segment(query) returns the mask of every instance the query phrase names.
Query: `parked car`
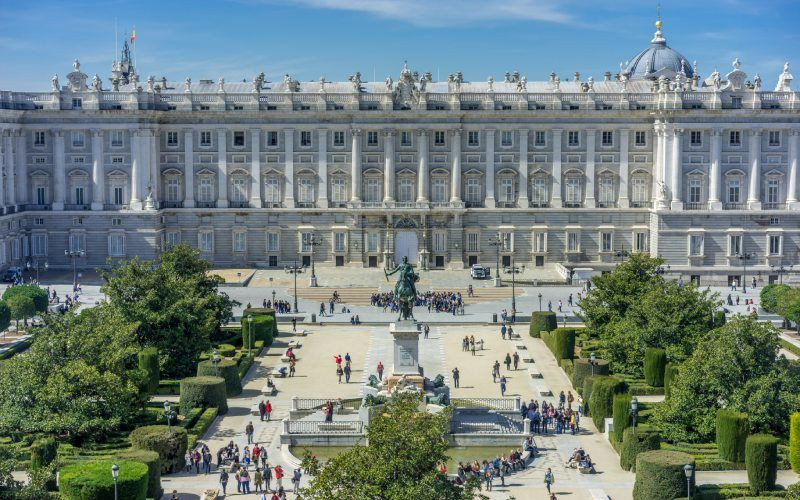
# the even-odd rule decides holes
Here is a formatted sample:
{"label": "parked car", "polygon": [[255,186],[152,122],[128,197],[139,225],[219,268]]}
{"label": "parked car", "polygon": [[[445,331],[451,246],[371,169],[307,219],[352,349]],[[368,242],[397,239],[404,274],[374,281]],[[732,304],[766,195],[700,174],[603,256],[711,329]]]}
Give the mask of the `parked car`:
{"label": "parked car", "polygon": [[3,276],[3,282],[13,282],[22,277],[22,269],[19,267],[9,267]]}
{"label": "parked car", "polygon": [[482,265],[478,264],[474,264],[471,268],[470,274],[473,279],[485,279],[487,276],[487,270]]}

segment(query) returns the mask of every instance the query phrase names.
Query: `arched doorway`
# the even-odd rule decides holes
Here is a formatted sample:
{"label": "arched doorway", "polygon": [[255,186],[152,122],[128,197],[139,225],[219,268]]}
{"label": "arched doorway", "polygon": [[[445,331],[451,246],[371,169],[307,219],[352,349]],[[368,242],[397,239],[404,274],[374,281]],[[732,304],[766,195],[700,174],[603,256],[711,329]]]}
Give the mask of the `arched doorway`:
{"label": "arched doorway", "polygon": [[403,257],[407,257],[409,262],[413,264],[417,264],[418,252],[418,237],[416,231],[403,229],[396,232],[395,239],[395,250],[394,254],[395,262],[398,263],[402,262]]}

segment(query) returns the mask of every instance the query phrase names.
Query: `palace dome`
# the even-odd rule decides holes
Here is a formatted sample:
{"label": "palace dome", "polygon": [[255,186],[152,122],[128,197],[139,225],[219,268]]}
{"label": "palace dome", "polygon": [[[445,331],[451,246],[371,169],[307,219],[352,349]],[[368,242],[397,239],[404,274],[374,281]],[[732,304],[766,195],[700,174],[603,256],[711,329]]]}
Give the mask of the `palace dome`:
{"label": "palace dome", "polygon": [[668,46],[661,32],[661,20],[656,22],[657,30],[649,46],[629,61],[623,73],[627,75],[629,80],[656,80],[662,75],[672,80],[681,70],[687,78],[692,78],[694,74],[692,67],[688,60],[679,53]]}

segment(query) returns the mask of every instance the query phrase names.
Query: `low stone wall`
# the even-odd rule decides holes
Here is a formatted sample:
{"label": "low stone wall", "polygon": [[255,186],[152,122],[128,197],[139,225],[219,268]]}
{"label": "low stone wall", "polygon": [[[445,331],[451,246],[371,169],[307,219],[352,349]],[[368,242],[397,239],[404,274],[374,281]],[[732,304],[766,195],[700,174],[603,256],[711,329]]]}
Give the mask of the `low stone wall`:
{"label": "low stone wall", "polygon": [[281,434],[280,439],[281,445],[298,446],[354,446],[365,440],[365,436],[361,434]]}
{"label": "low stone wall", "polygon": [[527,436],[523,434],[483,434],[472,433],[468,434],[449,434],[447,437],[451,446],[463,446],[467,447],[474,446],[507,446],[515,448],[519,448],[522,442]]}

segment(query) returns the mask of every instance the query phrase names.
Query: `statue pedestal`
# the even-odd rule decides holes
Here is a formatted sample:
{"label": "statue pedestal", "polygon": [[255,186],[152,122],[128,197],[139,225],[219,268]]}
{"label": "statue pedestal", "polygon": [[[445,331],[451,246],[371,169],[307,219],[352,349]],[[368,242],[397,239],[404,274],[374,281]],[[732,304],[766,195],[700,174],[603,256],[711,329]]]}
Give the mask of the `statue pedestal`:
{"label": "statue pedestal", "polygon": [[404,378],[406,382],[424,391],[424,377],[420,375],[419,362],[419,332],[415,321],[405,320],[390,324],[390,332],[393,337],[393,358],[394,364],[391,375],[387,378],[387,388],[390,392],[399,381]]}

